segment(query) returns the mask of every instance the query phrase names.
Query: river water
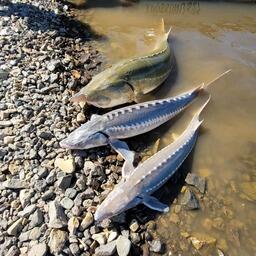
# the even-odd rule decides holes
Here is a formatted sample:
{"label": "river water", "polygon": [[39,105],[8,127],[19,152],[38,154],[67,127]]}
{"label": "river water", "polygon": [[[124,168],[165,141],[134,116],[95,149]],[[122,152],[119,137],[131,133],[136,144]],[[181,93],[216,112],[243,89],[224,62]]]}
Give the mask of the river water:
{"label": "river water", "polygon": [[[167,255],[222,255],[221,251],[226,255],[256,255],[256,203],[256,101],[256,4],[225,3],[141,1],[128,7],[121,6],[109,0],[106,7],[101,0],[98,5],[94,3],[85,9],[77,11],[78,19],[89,24],[98,33],[105,36],[105,40],[97,42],[97,47],[106,55],[109,65],[121,59],[148,52],[152,49],[159,35],[160,18],[164,18],[166,30],[171,26],[172,30],[169,41],[176,58],[177,66],[176,71],[171,74],[169,79],[157,90],[145,99],[163,98],[183,92],[201,83],[210,81],[225,70],[232,69],[231,73],[216,82],[209,88],[212,98],[202,115],[204,122],[193,156],[193,161],[189,171],[207,178],[207,193],[199,199],[201,208],[197,211],[188,211],[178,208],[181,192],[172,205],[169,213],[157,217],[157,232],[165,242]],[[151,132],[149,136],[140,138],[150,138],[152,145],[160,138],[160,148],[170,143],[176,135],[181,133],[187,125],[196,109],[203,101],[205,97],[201,97],[179,118]],[[208,248],[196,250],[191,244],[191,237],[203,240],[219,249],[214,251]]]}

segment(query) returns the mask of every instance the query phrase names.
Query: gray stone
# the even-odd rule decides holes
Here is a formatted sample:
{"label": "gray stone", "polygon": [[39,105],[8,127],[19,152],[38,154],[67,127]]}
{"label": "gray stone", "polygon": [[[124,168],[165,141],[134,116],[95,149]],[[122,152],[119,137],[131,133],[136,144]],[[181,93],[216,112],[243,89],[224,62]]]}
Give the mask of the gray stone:
{"label": "gray stone", "polygon": [[163,245],[161,241],[157,239],[157,240],[150,241],[148,242],[150,247],[149,248],[151,252],[159,253],[162,252],[163,248]]}
{"label": "gray stone", "polygon": [[36,244],[32,246],[28,253],[28,256],[46,256],[47,254],[48,249],[46,244],[44,242],[42,243]]}
{"label": "gray stone", "polygon": [[37,158],[38,154],[36,150],[35,149],[31,149],[29,154],[29,158],[32,159],[33,159]]}
{"label": "gray stone", "polygon": [[12,236],[17,236],[19,232],[23,229],[23,225],[22,224],[23,220],[24,219],[20,218],[17,220],[8,228],[7,233]]}
{"label": "gray stone", "polygon": [[30,205],[24,208],[23,210],[18,213],[18,216],[21,217],[27,217],[33,213],[36,209],[36,205],[35,204],[31,204],[33,205]]}
{"label": "gray stone", "polygon": [[77,243],[71,243],[69,247],[70,251],[71,251],[72,255],[76,256],[80,255],[80,251],[79,247]]}
{"label": "gray stone", "polygon": [[36,227],[36,226],[40,225],[43,221],[43,214],[41,210],[39,209],[37,209],[29,218],[30,222],[29,224],[30,228]]}
{"label": "gray stone", "polygon": [[33,195],[33,191],[29,189],[24,189],[20,191],[19,196],[20,201],[23,208],[27,205],[29,204],[30,200]]}
{"label": "gray stone", "polygon": [[64,176],[63,176],[59,178],[58,178],[57,182],[57,186],[61,189],[63,189],[63,190],[68,188],[69,187],[71,183],[72,175],[66,175]]}
{"label": "gray stone", "polygon": [[43,235],[40,229],[40,227],[34,227],[34,228],[30,230],[29,237],[30,240],[37,240],[39,239],[41,235]]}
{"label": "gray stone", "polygon": [[9,179],[11,180],[6,180],[3,184],[2,183],[3,187],[11,189],[20,189],[27,188],[28,186],[27,182],[23,180],[15,179]]}
{"label": "gray stone", "polygon": [[52,201],[48,204],[49,212],[48,210],[49,218],[49,222],[48,226],[52,228],[62,228],[67,226],[67,221],[66,216],[63,209],[57,201]]}
{"label": "gray stone", "polygon": [[131,241],[126,237],[121,235],[117,238],[116,242],[117,252],[119,256],[127,256],[129,254],[131,246]]}
{"label": "gray stone", "polygon": [[205,178],[197,176],[196,174],[192,173],[188,173],[187,177],[186,177],[185,181],[187,184],[195,186],[201,193],[204,193],[205,191],[206,186],[206,182]]}
{"label": "gray stone", "polygon": [[65,243],[66,243],[68,239],[68,235],[67,232],[60,230],[56,229],[52,229],[54,230],[51,230],[50,237],[48,245],[50,249],[50,252],[55,255],[59,253],[64,249]]}
{"label": "gray stone", "polygon": [[66,197],[64,197],[61,201],[60,203],[62,207],[68,210],[72,208],[74,204],[74,203],[70,198]]}
{"label": "gray stone", "polygon": [[67,190],[66,188],[65,195],[65,196],[72,199],[75,198],[75,197],[77,193],[77,191],[73,188],[68,188]]}
{"label": "gray stone", "polygon": [[116,251],[116,241],[113,241],[104,245],[100,245],[100,247],[97,247],[95,251],[95,256],[109,256],[113,255]]}
{"label": "gray stone", "polygon": [[92,224],[94,220],[93,216],[91,212],[87,212],[85,216],[80,225],[80,230],[83,231],[87,228]]}
{"label": "gray stone", "polygon": [[6,256],[18,256],[20,253],[19,249],[14,245],[12,246],[11,246],[7,253],[7,254],[4,255]]}
{"label": "gray stone", "polygon": [[187,189],[184,194],[181,200],[181,205],[185,206],[186,209],[191,210],[199,209],[200,207],[199,203],[194,193],[188,189]]}

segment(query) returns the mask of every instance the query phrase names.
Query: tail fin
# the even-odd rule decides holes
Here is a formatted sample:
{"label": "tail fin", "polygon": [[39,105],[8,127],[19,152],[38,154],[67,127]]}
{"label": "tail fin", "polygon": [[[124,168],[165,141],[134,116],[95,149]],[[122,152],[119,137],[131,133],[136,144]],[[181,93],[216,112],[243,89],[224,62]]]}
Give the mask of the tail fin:
{"label": "tail fin", "polygon": [[206,83],[204,83],[197,88],[200,90],[205,90],[212,84],[216,81],[221,78],[227,74],[231,72],[231,69],[228,70],[219,75],[215,78],[209,82],[205,84]]}
{"label": "tail fin", "polygon": [[199,109],[193,117],[189,125],[189,128],[194,130],[195,131],[196,131],[204,120],[202,119],[203,120],[199,120],[200,115],[203,110],[206,106],[210,100],[211,96],[209,95],[207,100],[206,101]]}
{"label": "tail fin", "polygon": [[166,39],[167,40],[172,29],[172,28],[171,26],[167,32],[165,32],[165,25],[163,17],[161,20],[161,26],[160,30],[163,35],[165,35]]}

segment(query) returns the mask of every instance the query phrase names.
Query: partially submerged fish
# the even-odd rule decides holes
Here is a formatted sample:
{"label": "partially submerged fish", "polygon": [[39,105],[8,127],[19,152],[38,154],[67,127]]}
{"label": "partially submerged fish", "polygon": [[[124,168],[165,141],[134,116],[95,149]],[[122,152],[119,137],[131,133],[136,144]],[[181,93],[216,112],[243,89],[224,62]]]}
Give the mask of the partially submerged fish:
{"label": "partially submerged fish", "polygon": [[130,163],[132,165],[134,156],[133,152],[129,150],[128,145],[124,142],[119,140],[145,133],[157,127],[166,122],[175,116],[188,106],[198,95],[203,90],[210,84],[230,71],[226,71],[211,82],[205,85],[203,84],[193,89],[174,97],[158,100],[154,100],[125,107],[112,111],[101,116],[99,115],[93,115],[90,121],[82,125],[71,133],[68,137],[60,142],[60,146],[64,148],[75,149],[87,149],[110,144],[117,152],[121,154],[126,161],[126,164]]}
{"label": "partially submerged fish", "polygon": [[199,115],[210,99],[210,96],[207,101],[195,115],[185,131],[172,143],[158,152],[134,169],[130,170],[123,167],[122,174],[122,181],[117,185],[115,187],[97,209],[95,215],[95,221],[101,221],[106,218],[110,218],[139,204],[143,204],[152,209],[162,212],[167,212],[169,209],[168,205],[163,204],[156,198],[150,195],[158,189],[173,175],[190,153],[195,145],[198,133],[198,129],[202,122],[199,119]]}
{"label": "partially submerged fish", "polygon": [[71,102],[86,102],[100,108],[108,108],[126,103],[136,102],[138,95],[146,94],[158,87],[168,76],[171,70],[173,63],[173,56],[168,43],[168,38],[170,30],[166,33],[165,32],[163,19],[162,22],[162,30],[163,34],[159,40],[154,50],[150,54],[125,60],[119,62],[95,76],[93,78],[90,82],[71,98]]}

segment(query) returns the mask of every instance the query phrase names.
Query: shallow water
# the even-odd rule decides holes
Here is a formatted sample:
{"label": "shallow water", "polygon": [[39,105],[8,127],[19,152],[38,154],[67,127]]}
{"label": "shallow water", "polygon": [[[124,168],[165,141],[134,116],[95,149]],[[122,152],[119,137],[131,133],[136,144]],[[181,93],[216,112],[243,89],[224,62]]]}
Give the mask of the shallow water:
{"label": "shallow water", "polygon": [[[191,171],[207,178],[208,185],[207,192],[204,198],[200,199],[201,210],[192,212],[185,211],[179,212],[180,221],[178,225],[171,223],[170,219],[174,206],[169,214],[158,216],[158,232],[167,244],[167,254],[176,255],[216,255],[209,252],[203,252],[192,250],[191,245],[187,245],[179,232],[184,231],[195,237],[198,233],[211,236],[217,239],[217,246],[226,255],[256,255],[256,217],[255,212],[256,208],[255,199],[245,194],[249,186],[256,181],[255,171],[256,167],[256,120],[255,116],[256,102],[256,4],[217,3],[195,2],[191,5],[184,2],[177,3],[153,1],[146,2],[142,1],[130,7],[92,8],[78,11],[79,19],[90,24],[95,31],[106,36],[107,40],[98,43],[98,47],[107,57],[109,63],[113,63],[117,60],[151,51],[158,36],[160,20],[164,18],[167,30],[172,25],[172,32],[170,38],[170,44],[176,57],[177,65],[177,74],[173,73],[171,78],[147,98],[161,98],[174,95],[192,88],[202,82],[210,81],[219,74],[228,69],[232,69],[231,73],[213,84],[210,88],[212,100],[201,116],[204,120],[202,132],[198,140],[193,157]],[[199,104],[203,102],[203,97],[193,105],[173,125],[167,124],[152,132],[152,145],[158,137],[162,148],[173,140],[173,134],[180,134],[188,123]]]}

